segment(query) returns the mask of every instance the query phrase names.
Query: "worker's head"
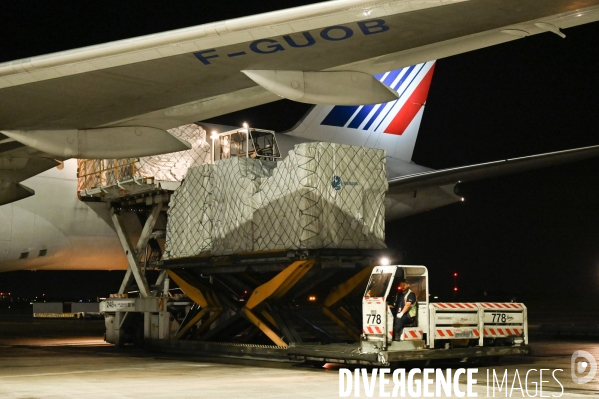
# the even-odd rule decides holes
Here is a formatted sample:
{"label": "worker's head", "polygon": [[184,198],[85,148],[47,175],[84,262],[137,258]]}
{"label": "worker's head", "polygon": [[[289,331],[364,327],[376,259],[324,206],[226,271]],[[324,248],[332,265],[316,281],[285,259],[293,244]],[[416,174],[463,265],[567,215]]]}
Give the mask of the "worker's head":
{"label": "worker's head", "polygon": [[401,291],[404,291],[408,289],[409,285],[405,279],[401,279],[399,283],[399,287]]}

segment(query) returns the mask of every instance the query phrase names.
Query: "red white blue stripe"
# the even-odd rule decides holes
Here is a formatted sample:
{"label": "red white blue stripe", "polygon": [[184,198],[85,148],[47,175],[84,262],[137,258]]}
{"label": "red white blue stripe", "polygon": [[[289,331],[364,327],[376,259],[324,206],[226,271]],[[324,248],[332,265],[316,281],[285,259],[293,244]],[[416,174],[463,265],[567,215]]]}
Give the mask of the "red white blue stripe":
{"label": "red white blue stripe", "polygon": [[375,76],[380,81],[399,93],[398,100],[382,104],[373,104],[358,106],[334,106],[320,124],[332,126],[398,135],[402,135],[414,119],[425,103],[434,71],[435,61],[424,63],[380,74]]}

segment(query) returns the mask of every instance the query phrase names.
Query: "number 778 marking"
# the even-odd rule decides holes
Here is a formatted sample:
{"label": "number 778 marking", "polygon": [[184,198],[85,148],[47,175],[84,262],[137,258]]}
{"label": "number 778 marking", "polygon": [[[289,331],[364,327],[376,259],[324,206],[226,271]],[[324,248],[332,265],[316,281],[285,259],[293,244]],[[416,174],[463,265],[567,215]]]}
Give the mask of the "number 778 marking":
{"label": "number 778 marking", "polygon": [[501,322],[502,323],[506,323],[507,321],[507,315],[504,313],[492,313],[493,319],[492,323],[497,323]]}

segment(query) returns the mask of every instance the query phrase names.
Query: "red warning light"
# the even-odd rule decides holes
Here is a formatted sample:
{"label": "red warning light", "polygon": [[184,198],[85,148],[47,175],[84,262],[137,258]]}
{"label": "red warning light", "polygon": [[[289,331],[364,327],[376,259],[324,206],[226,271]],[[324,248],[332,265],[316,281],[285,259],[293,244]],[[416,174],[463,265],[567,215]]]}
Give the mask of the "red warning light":
{"label": "red warning light", "polygon": [[453,274],[454,277],[457,277],[458,275],[457,271],[456,273],[455,271]]}
{"label": "red warning light", "polygon": [[458,288],[456,287],[454,287],[454,291],[458,291]]}

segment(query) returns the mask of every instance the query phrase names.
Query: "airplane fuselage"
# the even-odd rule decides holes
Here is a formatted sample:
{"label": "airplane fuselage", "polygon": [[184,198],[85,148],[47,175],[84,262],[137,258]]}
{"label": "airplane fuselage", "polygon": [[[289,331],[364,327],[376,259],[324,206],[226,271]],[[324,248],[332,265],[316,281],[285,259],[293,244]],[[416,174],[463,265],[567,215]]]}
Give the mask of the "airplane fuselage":
{"label": "airplane fuselage", "polygon": [[54,168],[27,180],[26,184],[37,192],[34,196],[6,205],[0,206],[0,271],[49,269],[124,269],[127,265],[123,252],[110,220],[109,208],[103,203],[88,203],[80,201],[77,197],[77,161],[72,159],[65,162],[62,169]]}

